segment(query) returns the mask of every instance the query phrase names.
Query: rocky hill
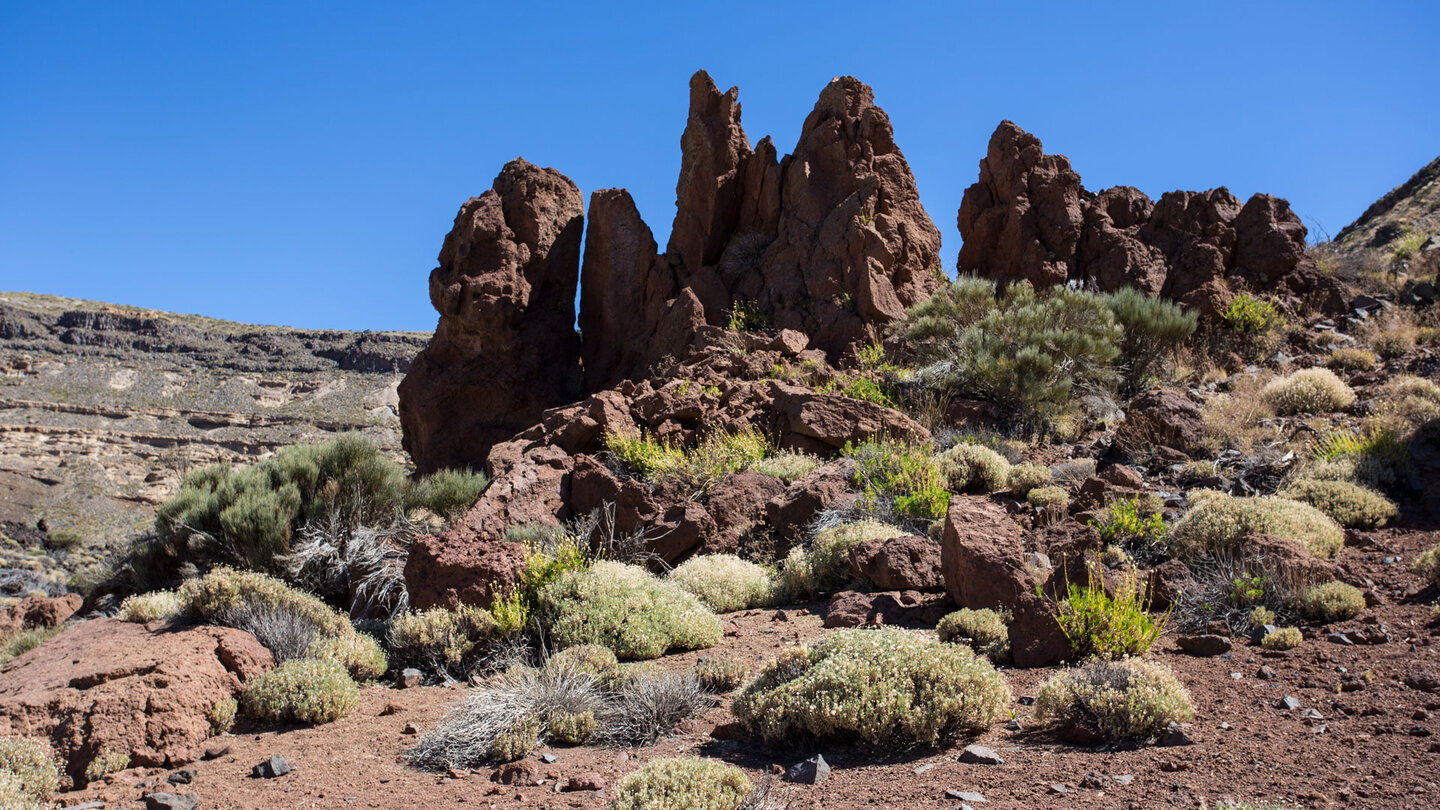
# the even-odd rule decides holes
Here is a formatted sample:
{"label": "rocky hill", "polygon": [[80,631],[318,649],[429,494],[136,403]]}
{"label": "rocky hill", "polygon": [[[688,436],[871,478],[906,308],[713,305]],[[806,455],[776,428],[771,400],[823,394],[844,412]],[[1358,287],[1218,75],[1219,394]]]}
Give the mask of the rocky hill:
{"label": "rocky hill", "polygon": [[[1338,276],[1350,280],[1366,280],[1370,285],[1408,292],[1416,284],[1434,285],[1440,265],[1440,157],[1437,157],[1409,179],[1374,202],[1354,221],[1341,230],[1332,241],[1318,245],[1314,254]],[[1435,300],[1434,286],[1420,290],[1424,298]]]}
{"label": "rocky hill", "polygon": [[185,471],[207,463],[254,461],[281,446],[355,430],[395,452],[400,449],[395,388],[428,335],[413,333],[311,330],[261,326],[20,292],[0,293],[0,516],[7,527],[7,557],[13,563],[54,564],[59,557],[35,557],[25,552],[36,542],[24,528],[40,523],[54,536],[77,534],[90,551],[61,555],[71,573],[90,564],[153,520],[155,506],[173,493]]}

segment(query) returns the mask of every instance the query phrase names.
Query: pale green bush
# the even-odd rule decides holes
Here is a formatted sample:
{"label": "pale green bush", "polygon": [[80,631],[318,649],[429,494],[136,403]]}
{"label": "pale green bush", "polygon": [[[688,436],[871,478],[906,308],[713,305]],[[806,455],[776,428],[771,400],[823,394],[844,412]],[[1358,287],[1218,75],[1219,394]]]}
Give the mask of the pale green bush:
{"label": "pale green bush", "polygon": [[716,659],[706,657],[697,662],[695,668],[695,675],[701,686],[708,692],[719,694],[727,693],[742,685],[749,676],[749,667],[741,661]]}
{"label": "pale green bush", "polygon": [[1032,490],[1046,486],[1051,483],[1051,471],[1046,465],[1023,463],[1011,466],[1008,482],[1009,489],[1015,494],[1022,497],[1028,495]]}
{"label": "pale green bush", "polygon": [[872,520],[863,520],[826,529],[818,532],[809,548],[797,547],[791,550],[782,564],[778,575],[777,590],[781,597],[790,601],[803,601],[813,598],[821,592],[845,586],[853,580],[855,575],[850,562],[850,551],[865,541],[890,539],[908,534],[905,530]]}
{"label": "pale green bush", "polygon": [[780,479],[788,484],[800,479],[812,472],[822,464],[821,459],[809,454],[781,450],[753,464],[751,470]]}
{"label": "pale green bush", "polygon": [[138,623],[147,623],[171,618],[181,612],[182,606],[176,592],[163,590],[148,593],[131,595],[123,601],[115,618],[122,621]]}
{"label": "pale green bush", "polygon": [[129,755],[123,752],[112,751],[101,753],[92,759],[85,768],[84,777],[87,782],[98,780],[111,773],[126,769],[130,766],[131,759]]}
{"label": "pale green bush", "polygon": [[1367,350],[1351,347],[1335,348],[1326,360],[1327,366],[1334,369],[1358,371],[1368,369],[1374,366],[1377,360],[1374,354]]}
{"label": "pale green bush", "polygon": [[1363,593],[1360,589],[1340,581],[1333,581],[1312,587],[1305,594],[1302,601],[1302,609],[1308,617],[1314,620],[1324,622],[1343,621],[1354,617],[1365,609],[1366,603]]}
{"label": "pale green bush", "polygon": [[51,810],[55,805],[29,794],[21,779],[18,775],[6,770],[0,769],[0,806],[8,810]]}
{"label": "pale green bush", "polygon": [[63,631],[63,625],[53,627],[34,627],[20,632],[0,642],[0,666],[39,646]]}
{"label": "pale green bush", "polygon": [[682,588],[698,598],[717,613],[727,613],[766,605],[771,598],[774,587],[769,573],[761,566],[730,554],[698,555],[678,566],[667,577],[668,581]]}
{"label": "pale green bush", "polygon": [[1030,490],[1027,496],[1027,500],[1032,506],[1042,509],[1052,506],[1058,506],[1062,508],[1067,507],[1070,499],[1068,491],[1058,486],[1042,486]]}
{"label": "pale green bush", "polygon": [[1440,587],[1440,544],[1417,556],[1412,563],[1412,571],[1427,579],[1436,587]]}
{"label": "pale green bush", "polygon": [[722,762],[690,757],[655,759],[622,779],[617,786],[615,798],[611,805],[612,810],[738,810],[754,786],[739,768]]}
{"label": "pale green bush", "polygon": [[217,734],[228,731],[232,726],[238,711],[238,701],[232,697],[225,697],[218,701],[207,714],[207,719],[209,720],[212,732]]}
{"label": "pale green bush", "polygon": [[1310,368],[1295,372],[1285,377],[1272,380],[1262,391],[1262,397],[1277,414],[1284,415],[1322,413],[1342,410],[1354,403],[1356,396],[1353,390],[1330,370],[1321,368]]}
{"label": "pale green bush", "polygon": [[495,620],[488,611],[466,604],[461,604],[454,608],[439,607],[400,614],[391,623],[388,639],[390,651],[398,666],[413,666],[456,677],[466,674],[485,644],[499,635]]}
{"label": "pale green bush", "polygon": [[1343,544],[1344,531],[1334,520],[1308,504],[1277,497],[1235,497],[1215,492],[1191,491],[1190,496],[1192,507],[1170,531],[1170,547],[1182,558],[1193,558],[1202,554],[1231,555],[1236,543],[1247,534],[1264,533],[1296,540],[1318,557],[1333,557]]}
{"label": "pale green bush", "polygon": [[318,660],[334,662],[345,668],[353,678],[359,681],[369,681],[377,679],[388,670],[388,662],[386,656],[376,639],[367,634],[357,632],[346,635],[320,639],[311,647],[311,654]]}
{"label": "pale green bush", "polygon": [[1253,627],[1262,627],[1268,625],[1273,625],[1277,620],[1277,614],[1272,610],[1264,606],[1255,606],[1251,611],[1247,619],[1249,624]]}
{"label": "pale green bush", "polygon": [[48,743],[35,737],[14,736],[0,738],[0,774],[10,775],[14,779],[0,786],[0,798],[7,793],[23,802],[32,802],[34,806],[44,806],[40,802],[59,789],[61,772]]}
{"label": "pale green bush", "polygon": [[582,644],[561,650],[551,655],[546,666],[572,669],[578,672],[592,675],[598,678],[606,676],[616,670],[620,665],[614,652],[607,648],[596,644]]}
{"label": "pale green bush", "polygon": [[1285,651],[1299,646],[1303,641],[1303,636],[1300,630],[1294,627],[1282,627],[1271,631],[1262,638],[1261,645],[1264,649],[1276,651]]}
{"label": "pale green bush", "polygon": [[722,638],[719,622],[703,603],[676,585],[660,580],[641,567],[603,560],[587,570],[571,571],[542,587],[537,595],[537,614],[558,650],[581,644],[596,644],[610,648],[621,659],[651,659],[675,649],[699,649],[714,646]]}
{"label": "pale green bush", "polygon": [[1371,489],[1343,480],[1300,480],[1279,493],[1280,497],[1307,503],[1324,513],[1337,523],[1346,528],[1371,529],[1383,526],[1398,515],[1398,506],[1385,496]]}
{"label": "pale green bush", "polygon": [[333,662],[298,659],[285,662],[251,681],[242,693],[239,702],[241,710],[252,719],[264,722],[290,722],[315,725],[331,722],[345,716],[359,704],[358,688],[343,667]]}
{"label": "pale green bush", "polygon": [[1092,722],[1109,740],[1139,740],[1153,737],[1165,729],[1170,722],[1187,722],[1194,714],[1190,696],[1171,671],[1162,665],[1139,659],[1113,661],[1094,661],[1057,674],[1041,686],[1035,705],[1035,719],[1060,727],[1076,721]]}
{"label": "pale green bush", "polygon": [[997,664],[1006,663],[1010,657],[1010,643],[1008,633],[1009,616],[990,609],[973,610],[962,608],[943,617],[935,627],[941,642],[963,644]]}
{"label": "pale green bush", "polygon": [[732,700],[732,711],[747,730],[774,744],[859,738],[871,743],[894,746],[935,745],[960,733],[982,731],[1003,716],[1012,696],[1007,683],[991,664],[963,646],[943,644],[923,633],[882,627],[874,630],[843,630],[831,633],[808,648],[797,648],[783,654]]}
{"label": "pale green bush", "polygon": [[988,493],[1003,489],[1008,485],[1011,466],[1006,458],[990,448],[974,444],[959,444],[939,456],[940,465],[949,483],[950,491]]}

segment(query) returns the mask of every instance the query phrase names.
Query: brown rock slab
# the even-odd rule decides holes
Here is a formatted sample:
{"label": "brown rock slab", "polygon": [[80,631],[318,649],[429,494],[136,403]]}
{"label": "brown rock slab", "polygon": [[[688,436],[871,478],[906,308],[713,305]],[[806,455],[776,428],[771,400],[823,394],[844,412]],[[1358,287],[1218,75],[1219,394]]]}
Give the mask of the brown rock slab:
{"label": "brown rock slab", "polygon": [[867,541],[850,550],[850,560],[853,571],[880,589],[889,591],[906,590],[928,590],[942,588],[944,584],[941,568],[941,545],[930,538],[911,535]]}

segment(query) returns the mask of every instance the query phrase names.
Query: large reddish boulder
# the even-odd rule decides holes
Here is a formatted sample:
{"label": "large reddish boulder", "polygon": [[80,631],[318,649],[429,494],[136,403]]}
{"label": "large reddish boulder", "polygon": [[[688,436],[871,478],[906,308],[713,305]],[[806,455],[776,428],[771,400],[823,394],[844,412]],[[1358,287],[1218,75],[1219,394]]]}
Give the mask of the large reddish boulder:
{"label": "large reddish boulder", "polygon": [[517,159],[505,165],[490,190],[462,205],[430,277],[430,300],[441,317],[431,344],[416,357],[398,392],[404,445],[421,474],[445,467],[480,466],[492,446],[537,423],[543,410],[577,400],[581,392],[580,345],[573,324],[583,221],[581,195],[575,184],[558,172]]}
{"label": "large reddish boulder", "polygon": [[956,496],[951,499],[945,520],[941,552],[942,568],[946,590],[958,606],[971,609],[1006,609],[1018,603],[1023,594],[1034,594],[1036,582],[1026,569],[1022,557],[1024,549],[1020,530],[1004,507],[982,496]]}
{"label": "large reddish boulder", "polygon": [[412,545],[404,570],[406,586],[413,607],[422,610],[439,606],[452,607],[462,603],[487,608],[521,582],[525,561],[525,548],[521,543],[484,539],[459,531],[452,531],[439,535],[428,535],[417,538]]}
{"label": "large reddish boulder", "polygon": [[765,522],[766,504],[786,490],[786,485],[781,479],[754,471],[743,471],[728,476],[715,485],[708,496],[707,509],[715,520],[718,534],[714,542],[707,544],[707,550],[713,553],[734,553],[738,547],[741,536],[754,527]]}
{"label": "large reddish boulder", "polygon": [[642,481],[619,476],[594,457],[580,455],[576,460],[571,486],[571,505],[576,514],[585,515],[600,510],[602,519],[596,528],[618,540],[630,542],[639,550],[654,554],[667,563],[673,564],[691,555],[716,535],[716,523],[704,506],[690,498],[679,487],[667,486],[652,488]]}
{"label": "large reddish boulder", "polygon": [[793,483],[766,505],[766,515],[776,541],[776,554],[782,556],[808,535],[811,523],[819,513],[826,510],[846,508],[852,504],[857,496],[849,490],[855,471],[854,462],[848,459],[839,459],[820,467]]}
{"label": "large reddish boulder", "polygon": [[1182,392],[1168,389],[1154,389],[1137,396],[1127,407],[1124,421],[1117,430],[1117,442],[1123,447],[1134,449],[1158,447],[1169,448],[1188,455],[1204,453],[1209,433],[1199,407]]}
{"label": "large reddish boulder", "polygon": [[83,597],[78,594],[67,594],[56,597],[30,596],[8,606],[0,615],[0,638],[31,628],[51,628],[59,626],[76,613],[84,602]]}
{"label": "large reddish boulder", "polygon": [[955,608],[944,595],[920,593],[916,591],[874,592],[843,591],[833,595],[827,607],[823,626],[829,628],[848,628],[870,626],[933,625]]}
{"label": "large reddish boulder", "polygon": [[247,632],[221,627],[179,628],[158,623],[148,626],[98,618],[78,624],[0,668],[0,736],[29,735],[48,738],[74,784],[83,784],[86,767],[100,754],[127,754],[133,766],[176,767],[197,759],[212,730],[208,715],[218,702],[236,696],[246,683],[272,667],[272,655]]}
{"label": "large reddish boulder", "polygon": [[832,452],[849,443],[859,443],[872,438],[895,438],[922,443],[929,441],[930,435],[926,429],[900,411],[870,402],[835,394],[822,394],[803,387],[773,381],[770,390],[782,445]]}
{"label": "large reddish boulder", "polygon": [[944,586],[941,568],[941,545],[928,537],[904,535],[897,537],[865,541],[850,550],[851,567],[857,575],[874,584],[877,589],[888,591],[933,590]]}

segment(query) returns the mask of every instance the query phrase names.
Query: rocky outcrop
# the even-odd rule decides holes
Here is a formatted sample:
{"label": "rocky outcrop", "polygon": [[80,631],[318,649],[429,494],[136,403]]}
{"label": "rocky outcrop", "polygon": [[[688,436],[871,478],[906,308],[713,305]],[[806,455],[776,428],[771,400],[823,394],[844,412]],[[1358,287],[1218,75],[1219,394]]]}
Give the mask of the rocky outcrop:
{"label": "rocky outcrop", "polygon": [[1305,228],[1285,200],[1258,193],[1244,204],[1223,187],[1202,192],[1174,191],[1154,202],[1134,187],[1115,187],[1095,194],[1086,190],[1065,156],[1045,154],[1039,139],[1006,120],[994,131],[976,183],[966,190],[956,222],[964,240],[958,261],[959,272],[985,276],[1002,282],[1027,281],[1042,287],[1077,280],[1107,291],[1129,286],[1153,295],[1161,295],[1198,311],[1202,318],[1214,318],[1236,292],[1243,290],[1278,295],[1293,310],[1309,304],[1329,313],[1343,311],[1345,298],[1337,282],[1322,275],[1305,252]]}
{"label": "rocky outcrop", "polygon": [[941,567],[941,545],[928,537],[905,535],[897,537],[865,541],[851,549],[849,557],[852,569],[859,578],[871,582],[877,589],[891,591],[929,590],[942,588],[944,584]]}
{"label": "rocky outcrop", "polygon": [[843,591],[835,594],[827,605],[824,626],[828,628],[847,628],[873,626],[933,625],[955,608],[944,595],[922,593],[910,590],[902,591],[869,593],[854,591]]}
{"label": "rocky outcrop", "polygon": [[12,604],[0,612],[0,639],[28,629],[37,628],[53,628],[62,624],[79,610],[84,600],[80,594],[65,594],[57,597],[30,596]]}
{"label": "rocky outcrop", "polygon": [[1124,421],[1117,430],[1116,440],[1122,447],[1132,450],[1147,448],[1169,448],[1187,455],[1201,454],[1205,451],[1210,432],[1204,421],[1201,409],[1182,392],[1168,389],[1156,389],[1146,392],[1132,400],[1127,409]]}
{"label": "rocky outcrop", "polygon": [[29,735],[48,738],[70,778],[83,785],[86,766],[100,754],[126,753],[134,766],[176,767],[197,759],[212,729],[208,715],[218,702],[235,696],[245,683],[272,667],[272,655],[248,633],[228,628],[202,627],[183,629],[159,624],[148,626],[99,618],[78,624],[0,668],[0,736]]}
{"label": "rocky outcrop", "polygon": [[404,432],[404,445],[421,474],[445,467],[479,466],[493,446],[538,422],[544,410],[577,400],[580,395],[580,342],[573,328],[582,228],[582,199],[577,186],[558,172],[517,159],[506,165],[488,192],[463,204],[430,277],[430,299],[441,318],[431,345],[419,354],[399,389],[399,410]]}
{"label": "rocky outcrop", "polygon": [[406,585],[413,608],[421,610],[437,607],[453,607],[462,603],[487,608],[499,597],[520,583],[525,563],[525,547],[520,543],[477,538],[472,534],[450,532],[445,534],[419,537],[412,545],[404,570]]}

